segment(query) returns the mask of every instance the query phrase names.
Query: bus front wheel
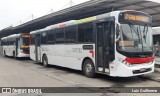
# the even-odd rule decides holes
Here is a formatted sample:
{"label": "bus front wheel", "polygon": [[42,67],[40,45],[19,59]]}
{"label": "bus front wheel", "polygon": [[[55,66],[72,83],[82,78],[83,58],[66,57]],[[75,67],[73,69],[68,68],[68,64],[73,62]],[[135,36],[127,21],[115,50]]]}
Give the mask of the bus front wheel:
{"label": "bus front wheel", "polygon": [[44,55],[42,59],[43,66],[48,67],[48,59],[46,55]]}
{"label": "bus front wheel", "polygon": [[93,78],[95,75],[95,68],[93,63],[92,60],[88,59],[86,60],[85,60],[83,65],[83,69],[82,69],[85,76],[91,78]]}

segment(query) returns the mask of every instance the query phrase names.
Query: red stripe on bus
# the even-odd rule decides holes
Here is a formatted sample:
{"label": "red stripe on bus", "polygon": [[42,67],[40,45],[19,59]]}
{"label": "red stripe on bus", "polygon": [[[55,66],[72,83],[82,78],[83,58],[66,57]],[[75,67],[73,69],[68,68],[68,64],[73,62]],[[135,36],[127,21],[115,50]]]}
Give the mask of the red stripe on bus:
{"label": "red stripe on bus", "polygon": [[154,56],[150,56],[152,57],[142,58],[128,58],[128,57],[124,60],[127,62],[131,64],[137,64],[146,63],[150,62],[154,60]]}

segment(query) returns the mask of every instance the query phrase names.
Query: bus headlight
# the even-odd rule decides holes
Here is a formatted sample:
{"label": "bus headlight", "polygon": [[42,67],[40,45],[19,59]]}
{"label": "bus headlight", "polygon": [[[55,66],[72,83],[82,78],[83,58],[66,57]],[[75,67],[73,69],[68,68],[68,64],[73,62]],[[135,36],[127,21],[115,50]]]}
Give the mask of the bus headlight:
{"label": "bus headlight", "polygon": [[118,60],[125,65],[129,67],[131,67],[131,64],[124,60],[120,58]]}
{"label": "bus headlight", "polygon": [[127,62],[124,60],[123,63],[124,64],[129,67],[131,67],[131,64]]}
{"label": "bus headlight", "polygon": [[23,50],[20,50],[21,53],[23,53]]}

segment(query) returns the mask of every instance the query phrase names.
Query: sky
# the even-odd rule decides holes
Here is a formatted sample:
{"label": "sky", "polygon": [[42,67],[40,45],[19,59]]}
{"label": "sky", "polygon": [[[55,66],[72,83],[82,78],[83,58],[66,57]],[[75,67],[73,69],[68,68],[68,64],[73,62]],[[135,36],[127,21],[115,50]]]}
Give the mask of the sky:
{"label": "sky", "polygon": [[[61,10],[70,6],[69,2],[71,1],[69,0],[0,0],[0,30],[1,30],[12,25],[13,27],[28,21],[32,20],[32,18],[34,19],[48,14],[56,11]],[[86,1],[90,1],[88,0],[71,0],[73,1],[73,5],[79,4]],[[149,0],[152,1],[159,2],[160,4],[160,0]]]}
{"label": "sky", "polygon": [[[15,26],[24,23],[24,22],[32,20],[32,16],[34,19],[48,14],[54,11],[54,12],[70,6],[69,2],[71,1],[69,0],[0,0],[0,30],[12,25],[13,26]],[[88,0],[72,0],[74,5],[87,1],[90,1]]]}

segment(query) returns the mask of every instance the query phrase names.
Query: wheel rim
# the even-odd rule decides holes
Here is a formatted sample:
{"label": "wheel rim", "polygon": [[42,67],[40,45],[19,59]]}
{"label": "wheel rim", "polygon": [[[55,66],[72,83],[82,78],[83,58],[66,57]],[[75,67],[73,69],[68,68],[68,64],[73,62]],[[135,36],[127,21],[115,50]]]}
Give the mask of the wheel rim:
{"label": "wheel rim", "polygon": [[92,72],[92,68],[93,69],[91,64],[86,64],[86,68],[85,69],[87,74],[90,74]]}

